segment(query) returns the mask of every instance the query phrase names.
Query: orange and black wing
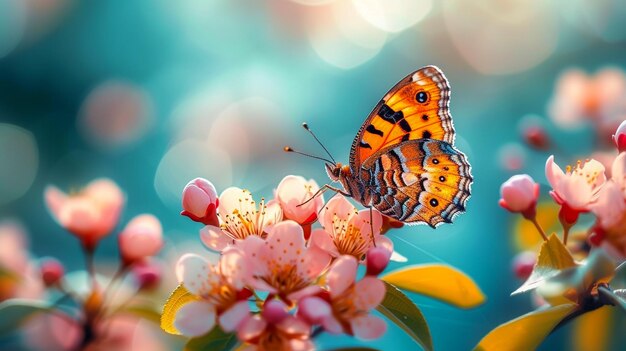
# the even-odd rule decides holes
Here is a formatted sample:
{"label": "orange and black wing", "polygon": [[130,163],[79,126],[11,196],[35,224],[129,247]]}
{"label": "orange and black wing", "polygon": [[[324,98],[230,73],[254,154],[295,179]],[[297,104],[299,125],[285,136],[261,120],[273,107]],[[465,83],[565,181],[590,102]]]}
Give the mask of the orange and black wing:
{"label": "orange and black wing", "polygon": [[441,223],[450,223],[456,214],[465,211],[465,205],[470,196],[472,179],[470,166],[464,154],[447,142],[429,139],[407,141],[399,145],[391,146],[381,150],[368,159],[361,169],[360,177],[371,194],[371,204],[383,214],[409,224],[428,223],[432,228]]}
{"label": "orange and black wing", "polygon": [[412,73],[399,82],[387,93],[370,114],[359,131],[352,145],[350,156],[350,166],[353,171],[357,171],[366,160],[381,149],[409,140],[422,139],[430,139],[441,140],[453,145],[454,137],[454,130],[449,108],[450,88],[447,80],[441,70],[434,66],[426,66]]}

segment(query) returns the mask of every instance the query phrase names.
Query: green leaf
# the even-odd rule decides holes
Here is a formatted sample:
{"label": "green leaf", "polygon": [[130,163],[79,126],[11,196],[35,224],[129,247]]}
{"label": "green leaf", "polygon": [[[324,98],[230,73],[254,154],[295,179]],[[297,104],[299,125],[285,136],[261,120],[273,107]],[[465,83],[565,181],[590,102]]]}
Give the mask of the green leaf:
{"label": "green leaf", "polygon": [[186,290],[182,284],[173,291],[164,305],[162,314],[160,320],[161,321],[160,325],[163,330],[171,334],[180,335],[180,332],[175,328],[174,323],[175,317],[178,310],[183,306],[189,302],[197,300],[199,298],[194,295],[190,293]]}
{"label": "green leaf", "polygon": [[428,325],[419,308],[404,294],[398,289],[390,283],[384,282],[386,287],[386,294],[382,303],[377,308],[378,311],[401,328],[411,337],[425,349],[429,351],[433,349],[432,339],[430,334]]}
{"label": "green leaf", "polygon": [[396,287],[402,289],[431,297],[461,308],[470,308],[475,307],[481,304],[485,301],[485,296],[475,282],[461,271],[446,265],[438,264],[412,266],[391,272],[381,278],[382,280],[392,284]]}
{"label": "green leaf", "polygon": [[239,343],[235,333],[225,333],[220,327],[216,327],[204,336],[190,339],[185,346],[183,350],[186,351],[226,351],[231,350]]}
{"label": "green leaf", "polygon": [[8,333],[20,327],[20,325],[30,317],[37,313],[52,311],[50,304],[39,300],[17,299],[10,299],[0,303],[0,334]]}
{"label": "green leaf", "polygon": [[523,285],[510,295],[513,295],[528,291],[536,288],[547,279],[556,276],[562,270],[576,266],[573,258],[556,234],[552,234],[547,241],[542,244],[537,261],[530,276]]}
{"label": "green leaf", "polygon": [[505,351],[528,350],[535,350],[559,323],[579,307],[575,304],[564,304],[545,309],[534,311],[499,326],[493,330],[483,338],[475,348],[474,351]]}

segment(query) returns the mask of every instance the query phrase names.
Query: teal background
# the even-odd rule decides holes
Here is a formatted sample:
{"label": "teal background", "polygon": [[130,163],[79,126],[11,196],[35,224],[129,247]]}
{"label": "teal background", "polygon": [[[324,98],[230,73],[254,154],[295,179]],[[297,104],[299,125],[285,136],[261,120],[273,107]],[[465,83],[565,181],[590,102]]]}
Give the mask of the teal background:
{"label": "teal background", "polygon": [[[281,152],[282,144],[317,154],[323,152],[299,125],[306,120],[336,158],[346,163],[352,138],[373,106],[394,83],[420,66],[435,64],[444,71],[452,87],[451,109],[458,137],[456,145],[469,156],[475,180],[466,212],[450,224],[433,230],[425,226],[405,227],[390,234],[398,251],[415,264],[434,262],[451,264],[471,276],[487,295],[487,303],[476,309],[460,310],[413,294],[430,325],[436,350],[468,350],[496,325],[532,310],[529,296],[508,296],[521,283],[513,275],[509,264],[515,252],[509,232],[512,216],[498,206],[499,185],[513,173],[502,168],[497,154],[504,144],[522,141],[517,123],[531,113],[550,124],[545,112],[558,76],[566,68],[579,67],[591,73],[605,66],[626,67],[626,30],[621,23],[626,6],[615,1],[573,1],[564,6],[518,1],[475,1],[473,6],[461,1],[435,2],[425,18],[402,32],[388,34],[385,44],[370,60],[346,70],[321,59],[308,43],[305,26],[295,14],[319,9],[286,1],[165,1],[85,1],[55,0],[51,6],[61,6],[56,14],[12,26],[23,10],[18,0],[0,0],[0,49],[0,122],[25,128],[35,137],[38,153],[38,166],[33,184],[17,199],[0,205],[0,217],[20,219],[31,234],[31,249],[36,256],[48,255],[62,258],[70,270],[83,268],[78,242],[52,220],[43,202],[44,186],[54,183],[67,191],[102,175],[113,179],[125,190],[128,201],[119,228],[136,214],[147,212],[159,217],[166,233],[166,250],[175,250],[187,241],[199,246],[198,225],[179,215],[179,198],[159,194],[154,181],[162,159],[169,149],[185,139],[178,132],[186,121],[177,117],[180,105],[200,92],[205,103],[212,96],[226,96],[231,103],[254,97],[270,100],[278,113],[269,117],[273,124],[265,128],[253,109],[240,118],[253,130],[259,125],[261,136],[248,139],[251,151],[245,163],[233,158],[231,178],[223,175],[226,166],[211,159],[212,150],[197,149],[178,167],[171,168],[184,176],[172,176],[173,188],[183,179],[199,176],[214,180],[219,192],[229,185],[250,188],[257,197],[268,197],[285,174],[302,175],[324,185],[327,179],[322,162]],[[76,122],[85,99],[95,87],[111,78],[126,81],[142,89],[152,101],[152,126],[142,138],[129,145],[112,149],[100,149],[81,133]],[[497,41],[485,48],[486,36],[452,40],[451,18],[465,18],[467,26],[487,26],[486,21],[462,15],[464,6],[476,7],[506,22],[532,9],[530,17],[550,23],[551,34],[532,23],[518,33],[496,32]],[[536,49],[515,45],[526,37],[541,41],[546,35],[554,35],[554,43],[544,59],[526,68],[500,73],[478,68],[461,53],[460,46],[472,46],[483,56],[523,62]],[[385,350],[416,349],[412,340],[392,325],[383,339],[365,343],[346,337],[322,335],[317,342],[320,349],[364,345]],[[592,152],[592,133],[586,128],[563,132],[550,125],[564,164]],[[549,153],[527,150],[527,162],[522,170],[544,185],[543,166]],[[549,337],[542,350],[569,349],[568,327]],[[98,248],[97,259],[103,262],[117,259],[116,239],[112,235]],[[11,29],[23,26],[22,39],[12,39]],[[210,122],[214,116],[207,114],[204,120]],[[322,23],[333,18],[321,16]]]}

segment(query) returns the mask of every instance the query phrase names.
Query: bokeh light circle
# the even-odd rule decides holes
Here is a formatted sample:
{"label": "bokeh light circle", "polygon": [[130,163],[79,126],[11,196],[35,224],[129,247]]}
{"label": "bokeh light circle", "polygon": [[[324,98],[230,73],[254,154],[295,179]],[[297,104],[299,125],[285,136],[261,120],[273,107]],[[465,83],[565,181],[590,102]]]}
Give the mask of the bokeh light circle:
{"label": "bokeh light circle", "polygon": [[27,11],[24,0],[4,0],[0,2],[0,58],[4,57],[12,51],[20,42],[24,34],[25,30]]}
{"label": "bokeh light circle", "polygon": [[85,100],[79,114],[78,125],[86,141],[99,148],[108,149],[123,147],[131,144],[143,137],[153,124],[152,102],[147,94],[139,87],[127,82],[119,81],[107,81],[96,87]]}
{"label": "bokeh light circle", "polygon": [[8,203],[19,198],[27,192],[35,179],[37,173],[39,161],[39,154],[35,138],[30,132],[15,125],[0,123],[0,205]]}
{"label": "bokeh light circle", "polygon": [[354,6],[360,15],[367,21],[373,25],[387,32],[400,32],[416,24],[428,15],[432,8],[432,0],[352,0]]}

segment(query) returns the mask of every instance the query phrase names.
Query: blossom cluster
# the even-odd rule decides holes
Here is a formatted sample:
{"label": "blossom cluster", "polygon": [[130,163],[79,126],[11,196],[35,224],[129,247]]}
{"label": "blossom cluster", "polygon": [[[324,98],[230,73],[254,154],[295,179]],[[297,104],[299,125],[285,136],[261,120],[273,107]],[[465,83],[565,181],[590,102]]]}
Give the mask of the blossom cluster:
{"label": "blossom cluster", "polygon": [[[94,259],[94,253],[103,238],[114,233],[126,200],[123,191],[110,179],[96,179],[79,192],[69,195],[51,185],[45,191],[45,200],[52,217],[65,229],[79,239],[86,259],[87,276],[81,272],[67,272],[61,261],[51,257],[32,260],[24,254],[25,245],[15,226],[5,224],[0,227],[0,242],[7,244],[6,248],[17,250],[13,253],[5,251],[0,260],[2,266],[9,262],[18,285],[0,297],[4,301],[0,307],[2,311],[15,310],[15,332],[21,332],[29,349],[66,351],[79,350],[131,350],[141,346],[151,350],[165,350],[159,339],[154,337],[154,330],[141,322],[143,316],[130,312],[142,293],[147,293],[158,285],[161,274],[160,264],[153,258],[163,246],[162,229],[159,219],[149,214],[143,214],[131,219],[118,235],[119,267],[113,277],[106,277]],[[128,273],[132,277],[131,282],[123,280]],[[149,311],[143,301],[144,312]],[[31,283],[38,280],[38,285]]]}
{"label": "blossom cluster", "polygon": [[[545,167],[545,176],[552,189],[549,193],[554,202],[559,206],[558,219],[563,228],[563,241],[566,245],[571,229],[579,222],[580,214],[589,213],[594,216],[595,222],[587,228],[583,237],[586,241],[582,246],[589,248],[601,246],[620,262],[626,258],[626,121],[622,121],[612,138],[619,153],[613,160],[610,168],[606,169],[602,162],[594,159],[579,161],[573,166],[567,166],[564,171],[554,160],[554,156],[548,157]],[[540,193],[538,184],[527,174],[515,175],[501,185],[500,205],[511,212],[522,214],[525,218],[533,222],[545,241],[547,237],[536,219],[536,208]],[[529,274],[534,260],[525,260],[530,269],[521,269]]]}
{"label": "blossom cluster", "polygon": [[[379,212],[367,209],[359,211],[343,196],[335,195],[326,203],[315,181],[292,175],[285,177],[276,188],[273,199],[257,201],[249,191],[233,187],[227,188],[218,196],[215,188],[209,181],[199,178],[191,181],[183,191],[183,215],[205,225],[200,231],[200,237],[206,248],[221,253],[216,263],[194,254],[184,254],[175,268],[179,282],[194,298],[176,311],[174,326],[179,333],[191,337],[199,337],[219,326],[223,331],[236,333],[238,339],[250,348],[260,350],[306,350],[315,348],[311,338],[322,330],[334,334],[344,333],[366,340],[380,337],[386,330],[385,321],[369,312],[382,302],[386,292],[385,284],[376,277],[386,268],[393,251],[393,243],[381,233],[386,221]],[[365,275],[359,275],[359,265],[365,266]],[[322,226],[312,228],[317,221]]]}

